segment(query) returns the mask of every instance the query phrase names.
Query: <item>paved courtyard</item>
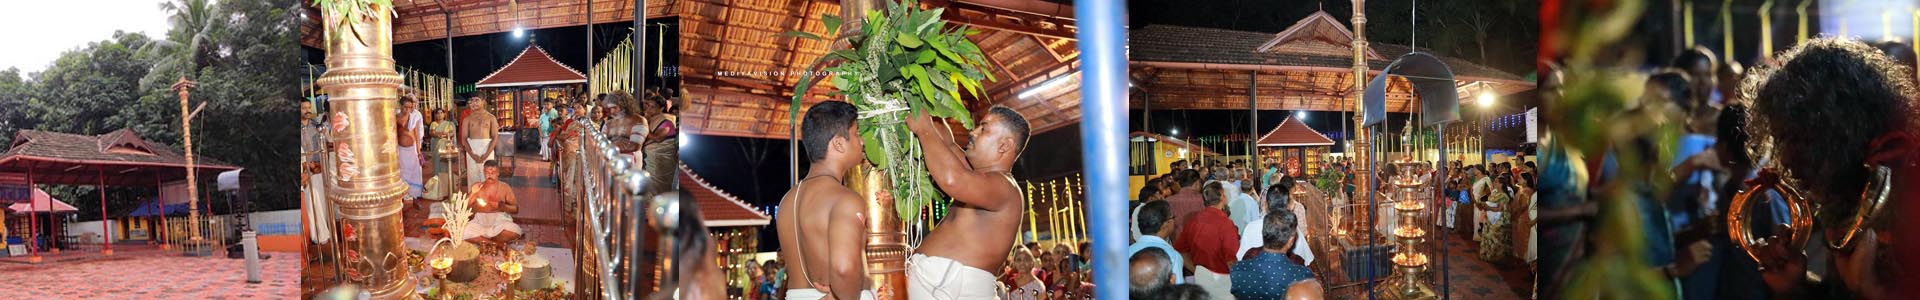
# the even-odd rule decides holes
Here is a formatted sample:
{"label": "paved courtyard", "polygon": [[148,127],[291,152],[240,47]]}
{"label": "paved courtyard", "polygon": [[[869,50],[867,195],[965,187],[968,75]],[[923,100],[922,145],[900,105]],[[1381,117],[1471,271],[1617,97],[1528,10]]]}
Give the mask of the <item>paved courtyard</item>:
{"label": "paved courtyard", "polygon": [[217,257],[186,257],[156,250],[119,252],[110,257],[99,257],[34,265],[0,262],[0,299],[295,299],[299,297],[299,265],[297,253],[270,253],[273,258],[262,260],[262,283],[246,284],[245,260],[229,259],[216,252]]}

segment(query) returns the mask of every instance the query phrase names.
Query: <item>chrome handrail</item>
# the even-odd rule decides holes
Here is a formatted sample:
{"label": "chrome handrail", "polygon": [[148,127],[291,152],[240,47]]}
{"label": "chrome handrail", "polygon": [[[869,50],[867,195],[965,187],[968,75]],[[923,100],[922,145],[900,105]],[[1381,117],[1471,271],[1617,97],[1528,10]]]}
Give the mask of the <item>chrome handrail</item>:
{"label": "chrome handrail", "polygon": [[[603,299],[639,299],[653,291],[639,291],[642,271],[637,261],[643,260],[640,244],[650,229],[659,237],[661,249],[672,249],[671,230],[677,207],[672,198],[675,193],[659,193],[666,196],[649,198],[645,196],[647,177],[656,175],[629,168],[631,162],[621,156],[603,131],[584,118],[575,118],[575,124],[585,126],[572,137],[578,147],[561,153],[568,182],[561,184],[562,194],[576,203],[576,212],[584,216],[577,218],[579,229],[575,238],[579,248],[575,253],[576,262],[581,262],[576,290]],[[672,265],[664,265],[659,271],[670,275],[674,270]],[[659,282],[654,289],[673,285],[668,282]],[[651,223],[651,228],[641,228],[642,223]],[[643,209],[650,213],[641,215]]]}

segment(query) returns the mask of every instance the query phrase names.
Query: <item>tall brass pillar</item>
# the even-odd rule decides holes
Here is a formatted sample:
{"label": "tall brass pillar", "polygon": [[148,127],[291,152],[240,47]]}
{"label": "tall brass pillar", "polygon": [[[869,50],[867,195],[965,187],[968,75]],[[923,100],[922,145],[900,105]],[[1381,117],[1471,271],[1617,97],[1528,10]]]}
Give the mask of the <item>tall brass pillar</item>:
{"label": "tall brass pillar", "polygon": [[865,265],[877,295],[878,299],[906,299],[906,260],[909,254],[902,218],[896,212],[893,199],[888,193],[892,188],[888,175],[882,170],[864,163],[849,171],[846,184],[867,201],[867,222],[866,246],[864,250]]}
{"label": "tall brass pillar", "polygon": [[[902,217],[896,213],[893,198],[886,192],[892,189],[888,174],[867,164],[862,164],[849,171],[846,184],[867,200],[867,234],[865,251],[866,267],[878,299],[906,299],[906,260],[909,253]],[[885,6],[878,0],[843,0],[839,16],[845,21],[839,31],[846,36],[858,36],[867,11],[881,9]],[[831,47],[836,50],[851,48],[850,40],[836,38]]]}
{"label": "tall brass pillar", "polygon": [[[402,243],[401,197],[406,189],[397,175],[399,166],[395,140],[397,99],[397,88],[403,80],[396,71],[391,49],[391,7],[373,5],[363,14],[350,16],[331,11],[325,12],[327,43],[326,72],[316,81],[329,95],[329,133],[333,138],[335,163],[330,166],[332,176],[327,182],[328,200],[338,208],[343,236],[340,240],[343,250],[340,261],[349,273],[348,281],[362,286],[372,293],[374,299],[401,299],[410,297],[414,290],[406,260],[407,251]],[[335,27],[343,18],[349,19],[344,27]]]}
{"label": "tall brass pillar", "polygon": [[[1365,0],[1352,0],[1353,10],[1351,21],[1354,35],[1351,46],[1353,53],[1354,88],[1350,95],[1354,100],[1355,104],[1353,144],[1348,154],[1349,163],[1355,176],[1355,190],[1349,203],[1362,203],[1373,191],[1364,183],[1370,175],[1368,130],[1361,126],[1366,110],[1362,96],[1365,90],[1368,68],[1366,52],[1369,48],[1364,29],[1367,20],[1364,11]],[[1360,213],[1361,220],[1370,220],[1375,218],[1373,209],[1367,209]]]}

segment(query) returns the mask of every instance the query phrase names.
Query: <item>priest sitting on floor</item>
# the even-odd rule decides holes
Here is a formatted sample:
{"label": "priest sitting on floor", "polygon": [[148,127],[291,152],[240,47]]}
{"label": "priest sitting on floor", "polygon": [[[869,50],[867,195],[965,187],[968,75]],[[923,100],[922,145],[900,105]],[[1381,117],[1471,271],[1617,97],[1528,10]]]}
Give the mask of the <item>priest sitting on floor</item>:
{"label": "priest sitting on floor", "polygon": [[484,168],[485,180],[471,187],[468,200],[473,212],[473,219],[465,226],[460,238],[478,245],[505,244],[521,237],[522,230],[513,220],[511,215],[519,211],[512,188],[499,180],[499,166],[497,161],[487,161]]}

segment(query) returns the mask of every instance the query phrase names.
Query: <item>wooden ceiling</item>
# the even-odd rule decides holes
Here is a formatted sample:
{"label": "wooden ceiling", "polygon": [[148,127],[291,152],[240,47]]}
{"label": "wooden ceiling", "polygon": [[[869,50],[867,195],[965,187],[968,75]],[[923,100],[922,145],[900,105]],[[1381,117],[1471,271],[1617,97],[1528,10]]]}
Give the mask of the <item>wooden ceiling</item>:
{"label": "wooden ceiling", "polygon": [[[587,25],[588,0],[393,0],[397,16],[393,20],[393,43],[398,44],[447,38],[447,13],[451,13],[454,20],[452,34],[456,37],[506,32],[518,27],[526,30]],[[635,0],[596,0],[591,3],[593,23],[629,22],[633,20]],[[321,12],[308,1],[300,1],[307,11],[301,27],[303,46],[323,48],[320,32]],[[645,0],[647,18],[669,17],[677,13],[676,0]]]}
{"label": "wooden ceiling", "polygon": [[[793,30],[817,33],[826,31],[820,16],[839,13],[838,1],[794,0],[679,0],[681,37],[682,84],[687,90],[688,107],[679,114],[687,132],[694,134],[783,139],[788,138],[790,100],[805,68],[827,51],[827,43],[778,35]],[[969,25],[983,32],[969,38],[987,53],[991,71],[999,81],[985,83],[987,99],[967,99],[969,108],[977,113],[995,105],[1008,106],[1026,115],[1037,133],[1072,124],[1079,120],[1078,60],[1072,19],[1050,14],[1054,11],[1071,11],[1068,6],[1036,0],[985,0],[977,1],[922,1],[928,5],[946,8],[944,18],[954,24]],[[802,105],[829,100],[830,85],[814,85]],[[1054,80],[1058,82],[1023,99],[1019,93]],[[1039,8],[1049,13],[1036,13],[1007,7]]]}

